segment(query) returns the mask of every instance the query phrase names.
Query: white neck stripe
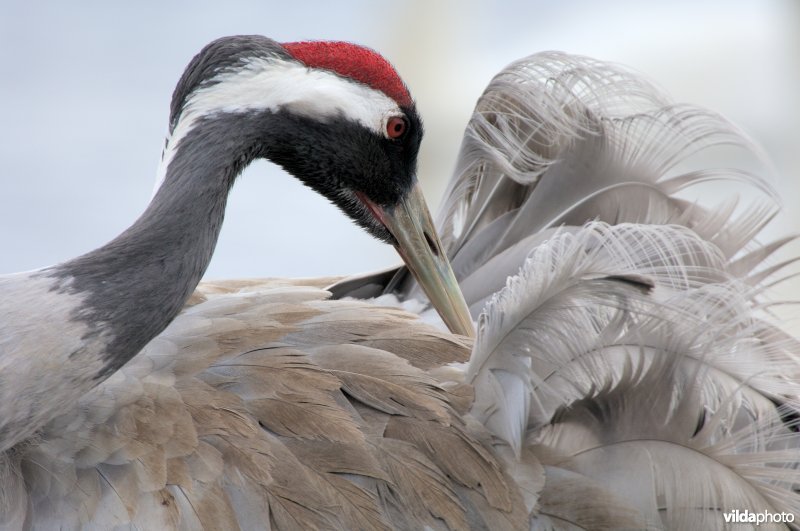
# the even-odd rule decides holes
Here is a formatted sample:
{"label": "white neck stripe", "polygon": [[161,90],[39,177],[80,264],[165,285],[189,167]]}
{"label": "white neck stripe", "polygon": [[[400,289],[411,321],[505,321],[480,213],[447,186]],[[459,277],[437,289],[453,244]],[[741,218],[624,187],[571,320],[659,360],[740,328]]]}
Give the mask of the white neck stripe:
{"label": "white neck stripe", "polygon": [[258,110],[263,111],[275,111],[283,109],[305,116],[321,120],[332,117],[340,116],[358,123],[380,135],[386,135],[386,124],[389,117],[403,115],[398,104],[382,92],[360,83],[345,78],[326,70],[310,68],[293,61],[252,59],[237,70],[223,73],[215,78],[216,83],[197,90],[189,97],[184,105],[177,123],[167,141],[159,168],[155,192],[163,182],[177,146],[201,118],[221,113],[234,113]]}

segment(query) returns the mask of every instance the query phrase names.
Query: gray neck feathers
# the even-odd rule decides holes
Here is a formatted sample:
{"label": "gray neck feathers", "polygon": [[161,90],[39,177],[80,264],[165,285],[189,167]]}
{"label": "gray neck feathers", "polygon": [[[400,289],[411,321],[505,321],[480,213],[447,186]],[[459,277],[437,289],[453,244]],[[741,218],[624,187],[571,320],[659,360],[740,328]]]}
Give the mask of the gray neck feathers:
{"label": "gray neck feathers", "polygon": [[86,303],[73,318],[88,324],[93,333],[111,338],[103,357],[106,365],[97,378],[104,378],[124,364],[167,326],[180,310],[199,282],[209,263],[221,228],[228,192],[236,176],[255,156],[255,134],[249,133],[237,117],[229,115],[218,118],[202,120],[182,139],[166,173],[166,177],[147,209],[129,229],[101,248],[43,272],[58,279],[59,290],[80,295]]}

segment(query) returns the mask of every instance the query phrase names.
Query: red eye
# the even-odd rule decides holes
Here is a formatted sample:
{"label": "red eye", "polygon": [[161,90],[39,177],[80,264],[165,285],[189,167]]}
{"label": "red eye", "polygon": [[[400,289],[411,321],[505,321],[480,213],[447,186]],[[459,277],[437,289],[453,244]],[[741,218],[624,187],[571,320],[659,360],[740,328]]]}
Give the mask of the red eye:
{"label": "red eye", "polygon": [[407,123],[405,119],[401,117],[392,117],[388,120],[386,128],[387,136],[391,139],[397,139],[403,136],[407,129]]}

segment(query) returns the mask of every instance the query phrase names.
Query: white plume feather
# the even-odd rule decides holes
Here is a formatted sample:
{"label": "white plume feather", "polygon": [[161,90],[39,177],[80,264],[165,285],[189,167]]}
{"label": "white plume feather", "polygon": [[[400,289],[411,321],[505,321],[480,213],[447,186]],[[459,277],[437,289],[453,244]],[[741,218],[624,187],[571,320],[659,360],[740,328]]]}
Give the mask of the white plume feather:
{"label": "white plume feather", "polygon": [[[492,80],[478,103],[465,133],[456,173],[449,184],[436,226],[461,281],[473,274],[484,279],[489,276],[481,266],[537,232],[562,225],[579,225],[594,219],[611,223],[679,224],[690,228],[731,256],[745,246],[776,212],[776,195],[768,181],[759,174],[744,169],[718,168],[708,165],[716,147],[733,146],[748,159],[762,166],[768,165],[756,145],[734,126],[717,114],[688,105],[672,105],[652,85],[624,69],[584,57],[551,52],[533,55],[509,66]],[[713,180],[736,180],[761,192],[762,202],[737,209],[735,197],[712,209],[681,199],[692,186]]]}
{"label": "white plume feather", "polygon": [[[767,179],[749,169],[712,167],[714,151],[729,145],[769,170],[757,146],[720,115],[686,105],[672,105],[651,85],[623,69],[586,58],[546,52],[518,61],[496,76],[480,100],[465,135],[459,164],[447,192],[438,225],[471,310],[481,312],[476,342],[466,374],[476,393],[472,413],[519,457],[535,455],[545,467],[546,478],[532,524],[537,529],[568,522],[586,528],[611,527],[722,528],[722,512],[740,508],[800,514],[798,416],[800,409],[800,343],[772,324],[766,290],[790,261],[770,264],[771,255],[792,238],[762,245],[755,238],[777,211],[777,198]],[[689,200],[693,186],[713,180],[737,181],[759,192],[760,200],[742,204],[733,194],[710,206]],[[586,497],[605,500],[604,504],[591,504]]]}

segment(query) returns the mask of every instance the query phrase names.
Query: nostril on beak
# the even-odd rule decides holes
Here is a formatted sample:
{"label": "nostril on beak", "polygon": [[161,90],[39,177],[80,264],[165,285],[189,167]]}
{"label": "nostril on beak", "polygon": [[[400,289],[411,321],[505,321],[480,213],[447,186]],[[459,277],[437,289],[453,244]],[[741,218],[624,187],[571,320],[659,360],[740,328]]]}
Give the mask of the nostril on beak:
{"label": "nostril on beak", "polygon": [[439,257],[439,249],[432,237],[425,231],[423,233],[430,250],[434,256]]}

